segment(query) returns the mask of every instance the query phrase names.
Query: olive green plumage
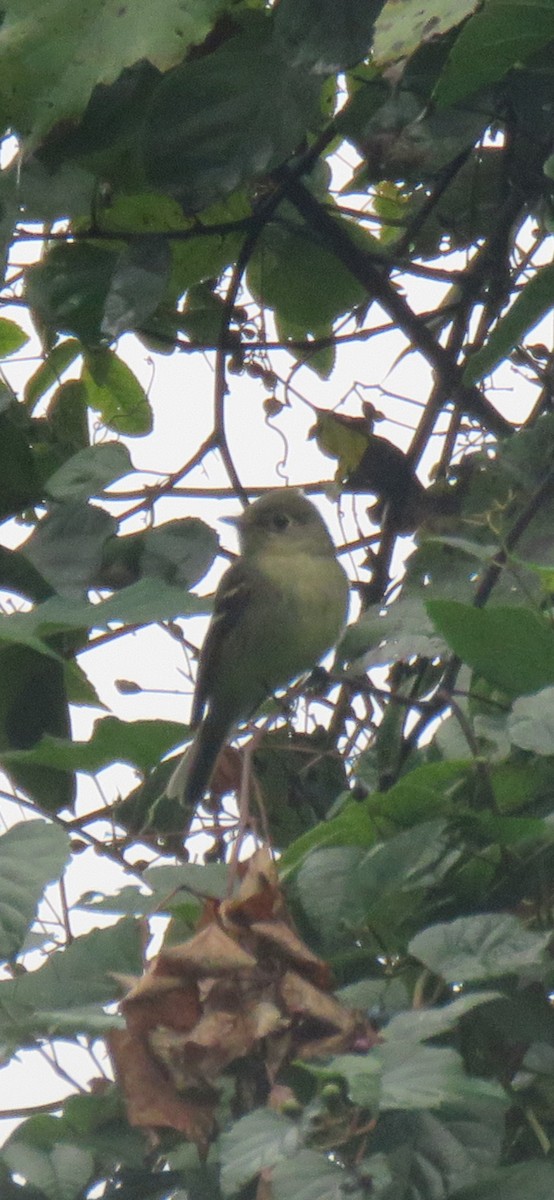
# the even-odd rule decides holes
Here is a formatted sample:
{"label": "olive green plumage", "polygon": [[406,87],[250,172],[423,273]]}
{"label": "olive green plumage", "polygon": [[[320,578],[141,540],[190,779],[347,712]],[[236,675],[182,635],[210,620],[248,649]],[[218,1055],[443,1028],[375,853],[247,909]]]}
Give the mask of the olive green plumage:
{"label": "olive green plumage", "polygon": [[315,665],[337,641],[346,617],[348,598],[348,580],[337,560],[332,539],[316,507],[295,489],[283,489],[265,494],[234,521],[239,531],[241,555],[223,576],[216,593],[213,614],[200,657],[191,721],[198,729],[192,745],[172,777],[168,791],[191,806],[198,802],[206,790],[220,749],[239,722],[251,717],[269,695]]}

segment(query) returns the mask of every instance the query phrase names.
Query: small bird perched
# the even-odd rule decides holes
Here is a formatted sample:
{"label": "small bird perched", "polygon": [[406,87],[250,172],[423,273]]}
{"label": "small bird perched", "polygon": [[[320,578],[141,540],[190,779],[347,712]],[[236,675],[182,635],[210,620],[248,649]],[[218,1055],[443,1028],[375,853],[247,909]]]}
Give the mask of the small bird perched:
{"label": "small bird perched", "polygon": [[181,799],[187,807],[196,805],[206,791],[221,747],[239,722],[251,717],[268,696],[317,664],[326,652],[336,643],[346,618],[348,599],[348,580],[336,557],[334,543],[316,507],[297,490],[285,488],[267,493],[232,521],[238,527],[241,555],[223,575],[215,596],[214,610],[200,656],[191,720],[198,733],[170,779],[167,794]]}

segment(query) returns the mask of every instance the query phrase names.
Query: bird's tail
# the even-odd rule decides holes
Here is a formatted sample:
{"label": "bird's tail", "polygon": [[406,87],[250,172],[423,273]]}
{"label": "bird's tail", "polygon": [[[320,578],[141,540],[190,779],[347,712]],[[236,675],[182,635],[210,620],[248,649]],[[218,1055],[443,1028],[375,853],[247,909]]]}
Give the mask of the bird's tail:
{"label": "bird's tail", "polygon": [[201,724],[190,747],[185,753],[173,774],[166,790],[167,794],[179,799],[186,808],[195,807],[202,799],[207,789],[219,753],[229,732],[228,722],[215,717],[208,712]]}

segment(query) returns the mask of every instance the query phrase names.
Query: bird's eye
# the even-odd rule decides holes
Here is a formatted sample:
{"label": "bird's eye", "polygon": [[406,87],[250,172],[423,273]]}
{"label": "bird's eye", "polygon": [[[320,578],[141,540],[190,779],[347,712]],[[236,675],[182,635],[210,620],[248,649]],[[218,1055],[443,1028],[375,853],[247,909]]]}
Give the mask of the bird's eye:
{"label": "bird's eye", "polygon": [[273,521],[272,521],[274,529],[278,531],[282,531],[288,527],[290,523],[290,518],[286,514],[280,513],[275,513],[273,516]]}

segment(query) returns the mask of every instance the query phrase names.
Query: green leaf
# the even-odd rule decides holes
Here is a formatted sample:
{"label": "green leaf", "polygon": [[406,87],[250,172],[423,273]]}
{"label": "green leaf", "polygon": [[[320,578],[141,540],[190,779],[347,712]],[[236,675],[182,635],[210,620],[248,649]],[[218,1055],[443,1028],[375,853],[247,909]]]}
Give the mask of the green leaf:
{"label": "green leaf", "polygon": [[461,1056],[454,1049],[422,1046],[410,1040],[399,1040],[375,1047],[367,1056],[348,1054],[336,1056],[326,1061],[326,1070],[339,1075],[347,1081],[350,1100],[372,1111],[434,1109],[446,1105],[463,1103],[466,1098],[490,1098],[499,1102],[503,1101],[503,1091],[497,1084],[470,1076],[466,1073]]}
{"label": "green leaf", "polygon": [[102,349],[87,354],[81,381],[86,385],[88,405],[99,413],[104,424],[118,433],[135,436],[149,433],[152,428],[152,412],[146,395],[133,372],[112,350]]}
{"label": "green leaf", "polygon": [[12,1141],[3,1152],[4,1159],[13,1172],[39,1188],[49,1200],[75,1200],[83,1195],[84,1190],[93,1173],[94,1161],[92,1154],[87,1150],[73,1143],[58,1142],[49,1153],[38,1149],[22,1140]]}
{"label": "green leaf", "polygon": [[356,846],[319,849],[308,856],[300,868],[295,883],[299,897],[312,927],[318,931],[324,945],[334,946],[337,940],[346,937],[350,943],[353,929],[365,926],[385,932],[389,946],[397,940],[400,930],[408,919],[413,922],[417,915],[417,893],[436,882],[457,857],[456,852],[447,850],[444,822],[428,821],[372,847],[369,851]]}
{"label": "green leaf", "polygon": [[554,631],[550,623],[532,610],[507,606],[497,606],[489,610],[480,609],[451,600],[428,601],[427,610],[435,626],[444,637],[456,655],[496,687],[513,697],[531,693],[554,683]]}
{"label": "green leaf", "polygon": [[169,245],[165,238],[145,235],[140,242],[133,242],[122,251],[116,264],[104,308],[100,331],[110,339],[115,338],[125,331],[134,329],[143,325],[159,305],[164,295],[169,278],[171,259]]}
{"label": "green leaf", "polygon": [[337,817],[320,823],[313,829],[302,835],[286,849],[280,861],[280,867],[285,875],[305,859],[309,852],[327,846],[346,846],[365,847],[373,845],[378,838],[378,825],[364,805],[351,803],[347,805]]}
{"label": "green leaf", "polygon": [[60,1113],[55,1116],[40,1113],[21,1122],[5,1144],[24,1143],[48,1154],[60,1143],[76,1144],[94,1154],[97,1166],[100,1162],[105,1170],[120,1164],[144,1171],[144,1144],[140,1131],[131,1131],[125,1122],[122,1097],[115,1086],[68,1097]]}
{"label": "green leaf", "polygon": [[76,15],[71,0],[52,5],[32,0],[22,10],[19,0],[8,0],[0,36],[0,61],[1,69],[0,104],[11,116],[10,125],[22,134],[42,135],[55,125],[82,113],[93,90],[98,84],[110,84],[126,68],[145,58],[162,72],[181,61],[189,46],[206,38],[220,6],[218,0],[197,0],[193,7],[184,8],[178,0],[160,0],[154,22],[150,5],[142,0],[130,7],[111,6],[95,0]]}
{"label": "green leaf", "polygon": [[451,1031],[458,1025],[460,1019],[475,1008],[499,998],[502,993],[482,991],[460,996],[449,1003],[441,1006],[417,1009],[410,1009],[393,1015],[383,1032],[386,1042],[391,1043],[398,1041],[418,1043]]}
{"label": "green leaf", "polygon": [[20,405],[14,404],[7,407],[2,406],[3,395],[0,387],[0,425],[0,517],[17,513],[23,508],[37,503],[41,496],[42,488],[37,462],[31,450],[29,432],[22,423],[21,417],[25,415]]}
{"label": "green leaf", "polygon": [[119,916],[132,916],[136,918],[147,916],[156,908],[156,899],[155,895],[146,894],[140,890],[140,885],[137,881],[136,885],[129,884],[114,895],[101,895],[96,892],[88,892],[81,896],[74,907],[95,913],[108,913]]}
{"label": "green leaf", "polygon": [[105,542],[113,533],[116,527],[116,520],[101,508],[77,500],[55,506],[38,524],[30,538],[25,543],[22,551],[36,569],[58,594],[70,597],[81,596],[97,579]]}
{"label": "green leaf", "polygon": [[473,765],[465,760],[443,762],[433,762],[416,767],[399,779],[387,792],[370,795],[366,803],[369,811],[390,821],[396,826],[409,829],[423,821],[450,816],[455,811],[458,798],[472,778]]}
{"label": "green leaf", "polygon": [[450,547],[461,552],[469,557],[475,558],[479,561],[487,564],[498,554],[499,548],[498,544],[478,542],[462,537],[439,535],[426,537],[426,544],[438,543],[444,546]]}
{"label": "green leaf", "polygon": [[332,0],[281,0],[276,12],[275,29],[275,40],[283,55],[292,65],[323,75],[334,73],[356,63],[366,56],[370,46],[373,24],[380,7],[378,0],[351,0],[338,8]]}
{"label": "green leaf", "polygon": [[0,360],[17,351],[29,341],[28,335],[14,322],[5,318],[0,318]]}
{"label": "green leaf", "polygon": [[[69,736],[69,714],[65,683],[64,664],[52,650],[32,634],[11,640],[6,624],[12,617],[0,618],[0,623],[7,634],[6,640],[0,635],[0,688],[0,758],[3,751],[30,748],[45,733],[63,737]],[[12,766],[10,773],[17,786],[22,787],[45,810],[55,812],[72,805],[74,797],[74,784],[72,778],[59,770],[19,763]],[[17,623],[19,614],[12,614]]]}
{"label": "green leaf", "polygon": [[171,257],[171,269],[166,296],[174,301],[178,300],[187,289],[205,280],[216,278],[237,256],[243,236],[240,230],[233,230],[227,234],[219,233],[209,236],[207,232],[211,224],[221,225],[247,219],[251,214],[251,205],[246,195],[239,192],[203,211],[201,223],[184,215],[181,205],[174,198],[155,192],[141,192],[130,195],[118,195],[111,206],[101,214],[101,229],[110,232],[136,232],[148,235],[165,232],[190,233],[190,238],[179,237],[172,241],[167,240]]}
{"label": "green leaf", "polygon": [[378,978],[363,978],[336,990],[336,997],[349,1007],[363,1009],[377,1013],[379,1021],[385,1022],[397,1012],[401,1012],[411,1003],[411,996],[407,982],[397,977],[389,977],[385,976]]}
{"label": "green leaf", "polygon": [[353,672],[421,655],[432,659],[444,655],[445,645],[443,640],[434,633],[432,623],[423,600],[418,596],[406,595],[387,607],[383,613],[376,613],[370,609],[355,622],[347,626],[338,648],[341,661],[354,664]]}
{"label": "green leaf", "polygon": [[139,581],[97,604],[53,598],[35,610],[39,622],[46,629],[52,626],[59,628],[79,628],[86,616],[86,626],[103,629],[108,623],[137,624],[148,624],[188,614],[205,614],[211,611],[210,597],[198,597],[179,587],[173,586],[153,577]]}
{"label": "green leaf", "polygon": [[27,407],[32,409],[48,390],[61,382],[61,377],[65,371],[75,360],[81,352],[80,343],[75,339],[65,339],[54,346],[41,365],[25,383],[24,392],[24,401]]}
{"label": "green leaf", "polygon": [[114,622],[118,624],[149,624],[174,617],[189,614],[204,614],[210,611],[211,605],[209,598],[199,598],[181,588],[173,587],[155,579],[144,579],[96,604],[86,601],[57,596],[52,597],[28,612],[0,616],[0,642],[25,646],[58,662],[58,655],[41,639],[66,630],[102,629]]}
{"label": "green leaf", "polygon": [[484,981],[518,973],[543,964],[545,951],[551,938],[551,934],[529,931],[522,922],[512,915],[499,913],[482,913],[475,916],[465,917],[432,926],[416,935],[409,944],[409,953],[424,963],[430,970],[450,983],[462,983],[470,981]]}
{"label": "green leaf", "polygon": [[482,1178],[475,1184],[451,1193],[451,1200],[500,1200],[537,1200],[551,1200],[554,1190],[554,1166],[549,1162],[535,1158],[509,1166],[499,1168],[495,1173]]}
{"label": "green leaf", "polygon": [[90,445],[86,388],[80,380],[66,380],[59,385],[50,400],[46,420],[56,456],[55,465],[59,466],[56,460],[62,457],[64,462],[76,453]]}
{"label": "green leaf", "polygon": [[[119,988],[113,977],[115,973],[140,974],[142,970],[142,951],[140,926],[132,919],[126,919],[106,929],[99,929],[76,939],[64,949],[53,952],[39,969],[0,984],[0,1029],[3,1035],[10,1038],[17,1037],[23,1044],[48,1031],[52,1035],[71,1024],[71,1032],[86,1031],[91,1014],[106,1027],[106,1014],[102,1013],[103,1006],[118,998]],[[121,1018],[110,1016],[111,1025],[119,1023]],[[62,997],[64,1010],[59,1011]],[[93,1015],[89,1007],[95,1005]]]}
{"label": "green leaf", "polygon": [[504,1096],[502,1088],[495,1082],[470,1076],[466,1073],[461,1056],[452,1048],[415,1046],[408,1044],[398,1043],[393,1046],[389,1044],[377,1053],[383,1062],[380,1101],[380,1111],[411,1109],[436,1109],[446,1105],[461,1105],[465,1102],[484,1097],[502,1103]]}
{"label": "green leaf", "polygon": [[514,703],[508,721],[508,732],[511,743],[525,750],[549,757],[554,754],[554,687],[546,688],[534,695],[518,698]]}
{"label": "green leaf", "polygon": [[[86,345],[98,344],[102,338],[101,325],[106,301],[117,260],[117,249],[81,242],[52,244],[42,261],[26,270],[25,291],[27,301],[39,328],[45,329],[51,339],[61,333],[72,334]],[[2,57],[1,39],[5,26],[0,29],[0,62]]]}
{"label": "green leaf", "polygon": [[30,563],[22,552],[11,550],[4,546],[0,546],[0,578],[2,588],[8,591],[17,593],[33,601],[38,602],[47,598],[52,593],[52,589]]}
{"label": "green leaf", "polygon": [[229,879],[229,869],[227,864],[217,863],[196,864],[192,863],[183,863],[176,867],[168,866],[149,866],[144,873],[142,881],[153,890],[158,902],[165,895],[169,896],[177,890],[182,889],[185,895],[188,890],[200,896],[211,896],[223,900],[228,893]]}
{"label": "green leaf", "polygon": [[76,659],[66,659],[64,663],[64,675],[68,702],[72,705],[79,705],[100,708],[106,707],[100,699],[94,686]]}
{"label": "green leaf", "polygon": [[[501,317],[488,337],[485,345],[469,358],[464,374],[464,381],[468,384],[476,383],[489,373],[505,359],[511,351],[554,305],[554,266],[548,265],[538,269],[515,299],[508,312]],[[554,16],[553,18],[553,37],[554,35]]]}
{"label": "green leaf", "polygon": [[15,957],[19,952],[36,914],[37,906],[47,884],[59,878],[69,855],[69,839],[67,834],[57,826],[44,821],[34,820],[15,825],[0,837],[0,958],[5,959]]}
{"label": "green leaf", "polygon": [[20,764],[31,764],[67,771],[78,771],[93,773],[114,762],[130,763],[146,774],[173,747],[182,741],[183,726],[175,722],[156,720],[122,721],[114,717],[106,717],[95,722],[93,733],[89,741],[74,741],[45,735],[33,749],[0,753],[1,760],[11,767]]}
{"label": "green leaf", "polygon": [[439,1112],[420,1110],[391,1110],[381,1115],[372,1141],[375,1149],[385,1154],[393,1169],[397,1196],[405,1200],[412,1196],[418,1200],[448,1200],[455,1189],[472,1183],[498,1164],[505,1134],[504,1109],[497,1101],[483,1098],[466,1098],[460,1107],[441,1108]]}
{"label": "green leaf", "polygon": [[205,575],[212,564],[219,547],[218,538],[212,528],[198,518],[191,517],[167,522],[163,525],[133,534],[111,538],[104,547],[101,570],[97,578],[99,585],[115,589],[127,586],[141,578],[150,577],[162,579],[170,584],[191,587]]}
{"label": "green leaf", "polygon": [[24,160],[12,162],[7,170],[8,177],[14,184],[14,190],[27,222],[36,221],[48,224],[63,218],[84,218],[88,221],[95,202],[97,183],[94,174],[73,161],[62,161],[57,170],[51,170],[44,161],[29,155]]}
{"label": "green leaf", "polygon": [[133,468],[127,447],[118,442],[108,442],[84,448],[71,457],[48,479],[48,493],[54,500],[65,501],[86,499],[99,493],[116,480],[132,472]]}
{"label": "green leaf", "polygon": [[[247,274],[248,286],[259,303],[274,309],[280,334],[287,334],[293,327],[297,337],[325,335],[330,325],[336,318],[362,302],[365,297],[365,289],[321,241],[315,234],[292,222],[288,224],[274,223],[266,227],[258,242],[249,264]],[[367,248],[375,242],[358,230],[356,234],[356,243]],[[342,220],[341,225],[354,235],[354,228]]]}
{"label": "green leaf", "polygon": [[324,1153],[309,1149],[301,1149],[298,1153],[278,1162],[273,1169],[271,1177],[271,1188],[272,1200],[321,1200],[342,1200],[346,1196],[354,1200],[364,1200],[369,1195],[375,1200],[385,1193],[391,1181],[391,1176],[384,1160],[376,1157],[371,1168],[372,1159],[364,1160],[363,1182],[358,1182],[359,1172],[347,1171],[339,1163],[331,1161]]}
{"label": "green leaf", "polygon": [[538,51],[543,50],[554,37],[554,8],[543,0],[486,0],[481,11],[477,12],[464,27],[455,42],[435,91],[435,101],[442,106],[453,104],[483,87],[500,79],[513,67],[520,67]]}
{"label": "green leaf", "polygon": [[228,1131],[222,1134],[220,1141],[221,1169],[221,1188],[224,1196],[231,1196],[241,1187],[265,1168],[272,1167],[278,1162],[294,1154],[301,1144],[301,1134],[298,1126],[288,1119],[266,1109],[258,1109],[235,1122]]}
{"label": "green leaf", "polygon": [[423,7],[418,0],[404,0],[401,6],[395,0],[387,0],[376,21],[373,45],[374,60],[381,65],[407,58],[415,52],[420,46],[446,32],[463,21],[477,6],[476,0],[432,0]]}
{"label": "green leaf", "polygon": [[147,176],[153,186],[178,197],[187,213],[196,211],[233,192],[251,177],[265,174],[287,158],[306,135],[310,122],[316,113],[321,83],[317,78],[287,62],[273,39],[271,21],[257,13],[243,17],[242,28],[210,53],[196,59],[186,61],[162,79],[152,97],[145,130],[144,157]]}

